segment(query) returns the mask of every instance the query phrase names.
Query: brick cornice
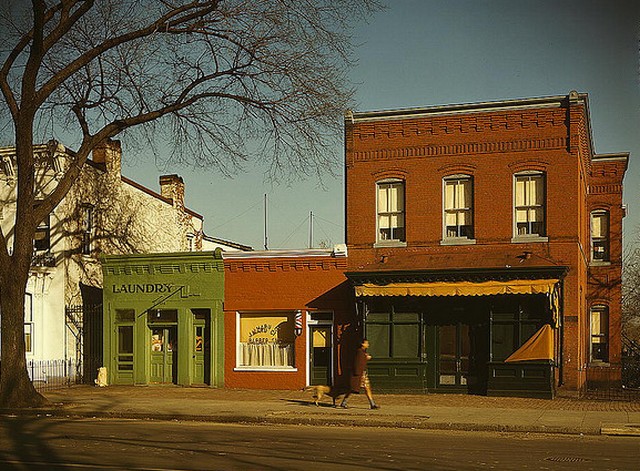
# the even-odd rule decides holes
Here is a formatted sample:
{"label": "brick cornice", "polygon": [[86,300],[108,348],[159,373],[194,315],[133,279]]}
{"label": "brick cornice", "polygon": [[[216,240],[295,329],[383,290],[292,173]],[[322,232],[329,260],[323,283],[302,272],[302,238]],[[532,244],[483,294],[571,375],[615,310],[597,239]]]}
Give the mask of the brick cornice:
{"label": "brick cornice", "polygon": [[239,272],[257,272],[296,271],[306,271],[327,270],[346,269],[346,258],[340,258],[328,257],[326,258],[288,259],[256,259],[234,260],[225,260],[225,270],[232,273]]}
{"label": "brick cornice", "polygon": [[596,184],[594,185],[592,184],[588,186],[588,195],[603,194],[622,194],[623,188],[622,184]]}
{"label": "brick cornice", "polygon": [[357,152],[353,152],[348,155],[348,159],[351,163],[367,161],[376,161],[410,159],[449,155],[459,155],[521,152],[535,150],[566,150],[566,137],[553,137],[544,139],[523,139],[507,141],[481,142],[445,144],[428,144],[420,146],[381,149]]}

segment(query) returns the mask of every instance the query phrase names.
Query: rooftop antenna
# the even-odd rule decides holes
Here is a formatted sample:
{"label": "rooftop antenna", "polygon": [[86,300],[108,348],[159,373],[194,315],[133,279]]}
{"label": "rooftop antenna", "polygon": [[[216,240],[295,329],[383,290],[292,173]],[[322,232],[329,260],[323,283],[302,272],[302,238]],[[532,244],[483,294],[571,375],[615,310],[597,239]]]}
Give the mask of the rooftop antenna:
{"label": "rooftop antenna", "polygon": [[309,248],[313,248],[313,211],[310,211],[309,216]]}
{"label": "rooftop antenna", "polygon": [[264,197],[264,249],[268,251],[268,234],[267,219],[268,215],[267,210],[267,195],[265,192]]}

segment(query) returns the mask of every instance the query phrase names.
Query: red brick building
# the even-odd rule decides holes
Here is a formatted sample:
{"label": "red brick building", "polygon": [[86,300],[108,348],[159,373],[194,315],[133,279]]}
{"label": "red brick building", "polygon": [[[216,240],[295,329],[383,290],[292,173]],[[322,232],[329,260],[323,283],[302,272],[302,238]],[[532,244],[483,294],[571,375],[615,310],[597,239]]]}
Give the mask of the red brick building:
{"label": "red brick building", "polygon": [[338,246],[335,250],[310,249],[304,250],[240,252],[223,253],[225,274],[225,386],[229,388],[282,389],[299,389],[308,384],[332,384],[343,377],[352,353],[349,347],[357,336],[352,314],[353,306],[353,292],[344,274],[346,267],[346,250]]}
{"label": "red brick building", "polygon": [[597,155],[593,146],[587,95],[573,92],[566,96],[385,111],[347,113],[345,117],[346,185],[346,241],[349,252],[347,275],[356,291],[356,322],[362,322],[374,358],[369,366],[371,379],[379,389],[417,391],[465,391],[478,394],[552,396],[558,391],[576,392],[591,382],[612,385],[620,382],[620,342],[622,219],[622,184],[629,154]]}

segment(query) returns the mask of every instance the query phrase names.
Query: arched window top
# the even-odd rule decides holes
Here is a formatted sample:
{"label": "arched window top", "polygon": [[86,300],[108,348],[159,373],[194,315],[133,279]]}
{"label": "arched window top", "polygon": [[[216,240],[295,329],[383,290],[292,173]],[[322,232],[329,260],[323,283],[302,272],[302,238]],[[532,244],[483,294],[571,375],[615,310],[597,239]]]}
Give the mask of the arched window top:
{"label": "arched window top", "polygon": [[472,175],[465,173],[456,173],[452,174],[443,176],[443,180],[455,180],[472,179],[473,177]]}
{"label": "arched window top", "polygon": [[406,179],[394,176],[388,176],[379,179],[375,182],[378,184],[393,183],[404,183]]}

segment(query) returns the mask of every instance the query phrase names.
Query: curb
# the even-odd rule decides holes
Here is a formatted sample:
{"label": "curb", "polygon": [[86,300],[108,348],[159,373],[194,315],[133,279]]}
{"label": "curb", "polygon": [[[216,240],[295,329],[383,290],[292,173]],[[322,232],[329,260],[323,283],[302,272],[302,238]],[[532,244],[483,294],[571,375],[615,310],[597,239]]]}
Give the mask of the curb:
{"label": "curb", "polygon": [[640,436],[640,424],[604,424],[601,428],[601,434],[605,435],[624,436]]}
{"label": "curb", "polygon": [[[364,416],[338,417],[334,415],[321,417],[297,416],[293,415],[283,416],[272,413],[263,416],[247,415],[199,415],[153,414],[134,412],[100,412],[92,411],[82,412],[59,409],[29,409],[17,411],[0,411],[0,416],[13,418],[22,417],[50,417],[72,419],[121,419],[159,421],[178,421],[225,424],[256,425],[296,425],[338,427],[394,428],[401,429],[515,433],[530,433],[576,435],[625,435],[636,434],[640,437],[640,425],[619,425],[615,428],[587,428],[581,429],[558,426],[537,426],[486,424],[455,422],[429,422],[427,417],[405,419],[388,416],[378,417]],[[616,433],[617,429],[627,433]]]}

